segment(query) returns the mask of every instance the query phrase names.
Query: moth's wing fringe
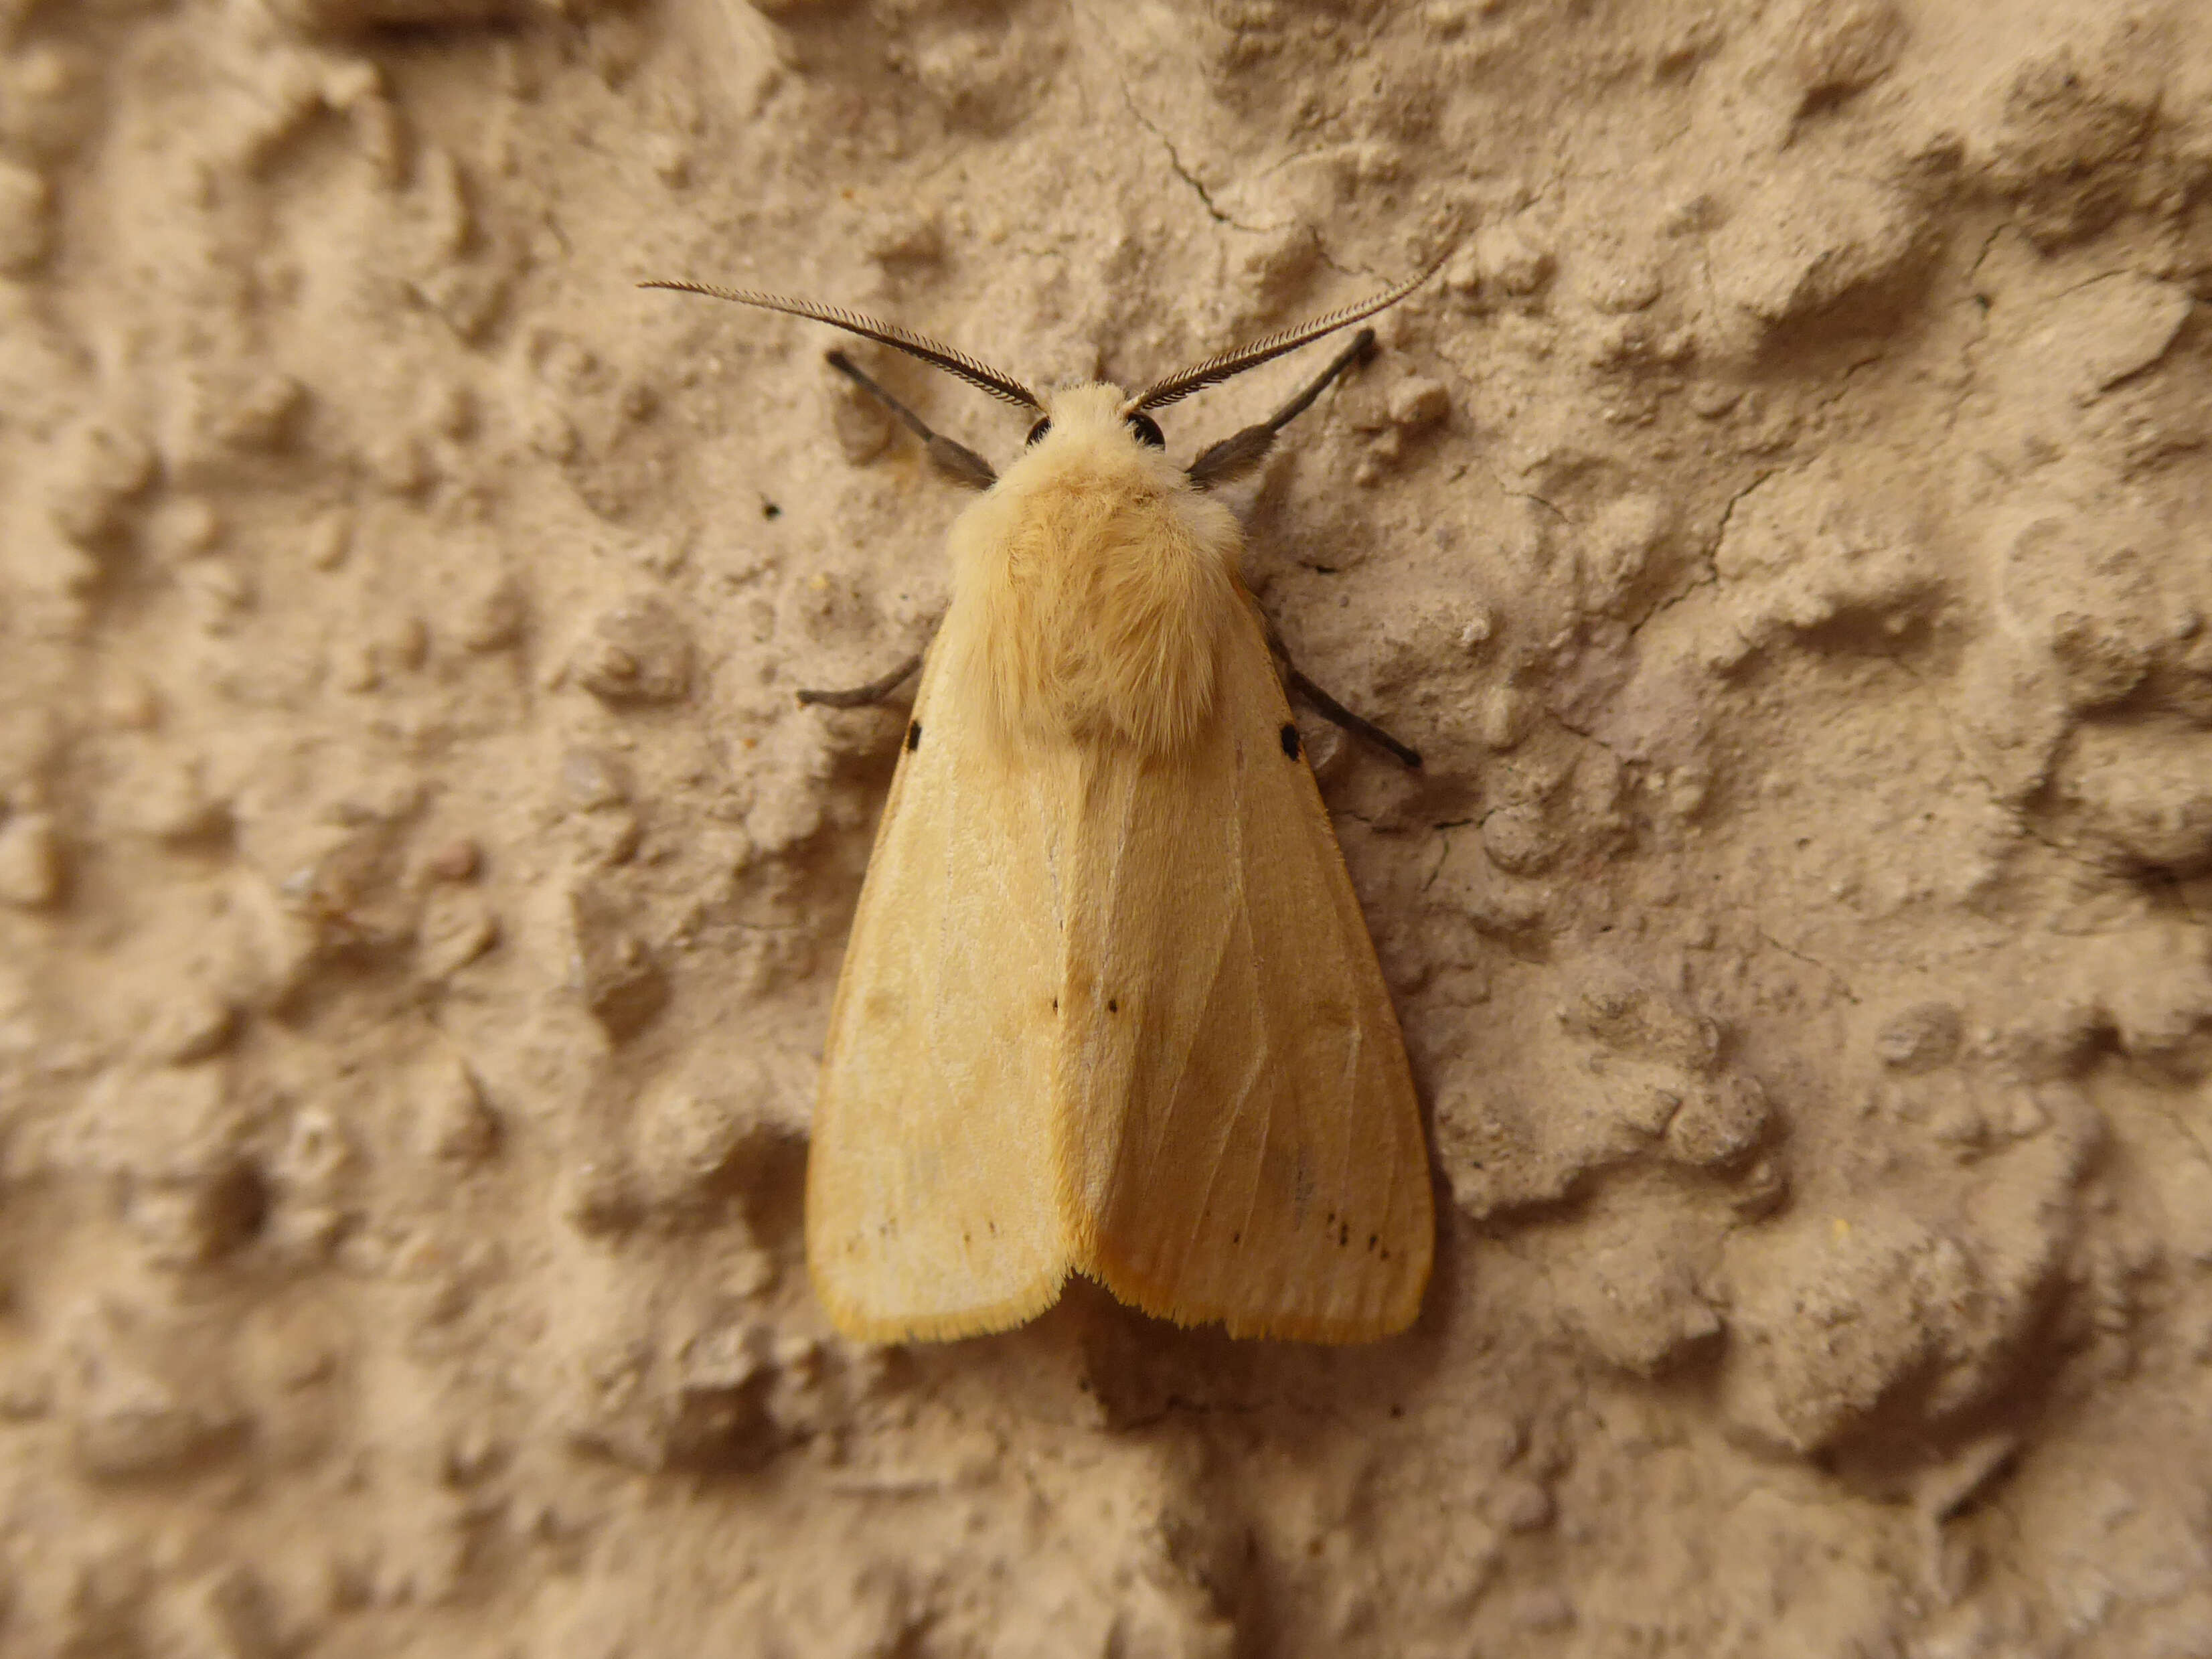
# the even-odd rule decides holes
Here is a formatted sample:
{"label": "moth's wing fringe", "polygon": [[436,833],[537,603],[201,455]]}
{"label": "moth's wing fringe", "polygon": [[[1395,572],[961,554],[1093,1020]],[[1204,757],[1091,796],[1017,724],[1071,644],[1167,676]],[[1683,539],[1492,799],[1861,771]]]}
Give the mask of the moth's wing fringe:
{"label": "moth's wing fringe", "polygon": [[872,1316],[847,1304],[827,1288],[817,1285],[817,1295],[836,1330],[852,1340],[882,1345],[911,1342],[951,1340],[1001,1333],[1024,1325],[1056,1304],[1065,1290],[1066,1276],[1038,1288],[1032,1293],[985,1308],[964,1310],[957,1314],[900,1319]]}
{"label": "moth's wing fringe", "polygon": [[1121,1301],[1147,1315],[1188,1329],[1218,1323],[1233,1338],[1341,1346],[1364,1343],[1401,1334],[1418,1319],[1431,1268],[1425,1264],[1412,1291],[1401,1306],[1380,1310],[1370,1316],[1336,1318],[1284,1314],[1253,1316],[1231,1307],[1190,1304],[1109,1252],[1100,1252],[1085,1272]]}

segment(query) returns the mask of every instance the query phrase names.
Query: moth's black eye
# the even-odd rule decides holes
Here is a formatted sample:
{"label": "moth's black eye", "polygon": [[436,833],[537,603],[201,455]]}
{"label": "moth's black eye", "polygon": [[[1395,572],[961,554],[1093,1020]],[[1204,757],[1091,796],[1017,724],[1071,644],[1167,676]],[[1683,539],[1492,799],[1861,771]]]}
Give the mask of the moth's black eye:
{"label": "moth's black eye", "polygon": [[1141,444],[1157,449],[1164,448],[1164,437],[1158,423],[1148,415],[1139,410],[1127,416],[1127,423]]}
{"label": "moth's black eye", "polygon": [[1051,420],[1047,416],[1039,419],[1030,428],[1026,440],[1028,445],[1034,446],[1044,438],[1051,429]]}

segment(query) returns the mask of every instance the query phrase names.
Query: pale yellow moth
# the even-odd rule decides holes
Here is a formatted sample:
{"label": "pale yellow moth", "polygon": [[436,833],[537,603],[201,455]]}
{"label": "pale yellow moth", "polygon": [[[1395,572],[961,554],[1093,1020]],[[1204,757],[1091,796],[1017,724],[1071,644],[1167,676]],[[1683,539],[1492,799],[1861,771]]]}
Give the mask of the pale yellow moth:
{"label": "pale yellow moth", "polygon": [[[1428,271],[1385,294],[1170,375],[1133,397],[1100,383],[1035,393],[1007,374],[902,328],[811,301],[684,283],[657,283],[814,319],[913,354],[1039,416],[1024,455],[1004,473],[930,428],[842,356],[830,359],[914,429],[941,470],[983,492],[951,529],[952,601],[929,650],[860,897],[830,1018],[806,1179],[805,1238],[812,1283],[837,1328],[864,1340],[949,1339],[1012,1328],[1054,1304],[1073,1272],[1150,1314],[1245,1336],[1349,1343],[1399,1333],[1416,1317],[1431,1265],[1434,1224],[1426,1149],[1401,1036],[1340,850],[1290,713],[1267,624],[1239,578],[1240,526],[1208,488],[1255,468],[1280,428],[1372,345],[1367,331],[1278,416],[1175,466],[1150,411],[1367,316],[1412,292]],[[1419,763],[1419,757],[1340,708],[1285,664],[1289,682],[1334,718]],[[868,688],[806,700],[852,705],[887,696],[916,664]]]}

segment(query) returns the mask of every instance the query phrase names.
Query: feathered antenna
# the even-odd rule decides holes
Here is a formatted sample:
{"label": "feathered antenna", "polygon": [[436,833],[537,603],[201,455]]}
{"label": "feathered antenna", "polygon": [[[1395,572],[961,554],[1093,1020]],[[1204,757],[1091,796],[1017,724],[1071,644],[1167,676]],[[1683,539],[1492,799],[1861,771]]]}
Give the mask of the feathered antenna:
{"label": "feathered antenna", "polygon": [[1129,401],[1129,412],[1162,408],[1382,310],[1408,295],[1436,273],[1449,253],[1449,250],[1413,276],[1370,299],[1264,337],[1248,344],[1221,353],[1154,382]]}
{"label": "feathered antenna", "polygon": [[640,283],[641,287],[697,294],[819,321],[898,349],[932,364],[1008,403],[1041,411],[1039,398],[1020,381],[963,352],[898,325],[816,301],[750,290],[728,289],[682,280],[657,280]]}

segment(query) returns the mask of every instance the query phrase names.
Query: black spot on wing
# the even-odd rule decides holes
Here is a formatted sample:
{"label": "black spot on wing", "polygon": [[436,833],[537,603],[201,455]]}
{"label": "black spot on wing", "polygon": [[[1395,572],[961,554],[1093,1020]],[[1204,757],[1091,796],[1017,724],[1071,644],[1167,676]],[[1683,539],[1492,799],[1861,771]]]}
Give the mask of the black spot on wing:
{"label": "black spot on wing", "polygon": [[922,728],[919,720],[911,720],[905,737],[904,747],[909,752],[918,750],[922,737]]}
{"label": "black spot on wing", "polygon": [[1299,735],[1294,724],[1286,722],[1280,727],[1279,740],[1283,752],[1286,757],[1294,760],[1299,757],[1301,748]]}

